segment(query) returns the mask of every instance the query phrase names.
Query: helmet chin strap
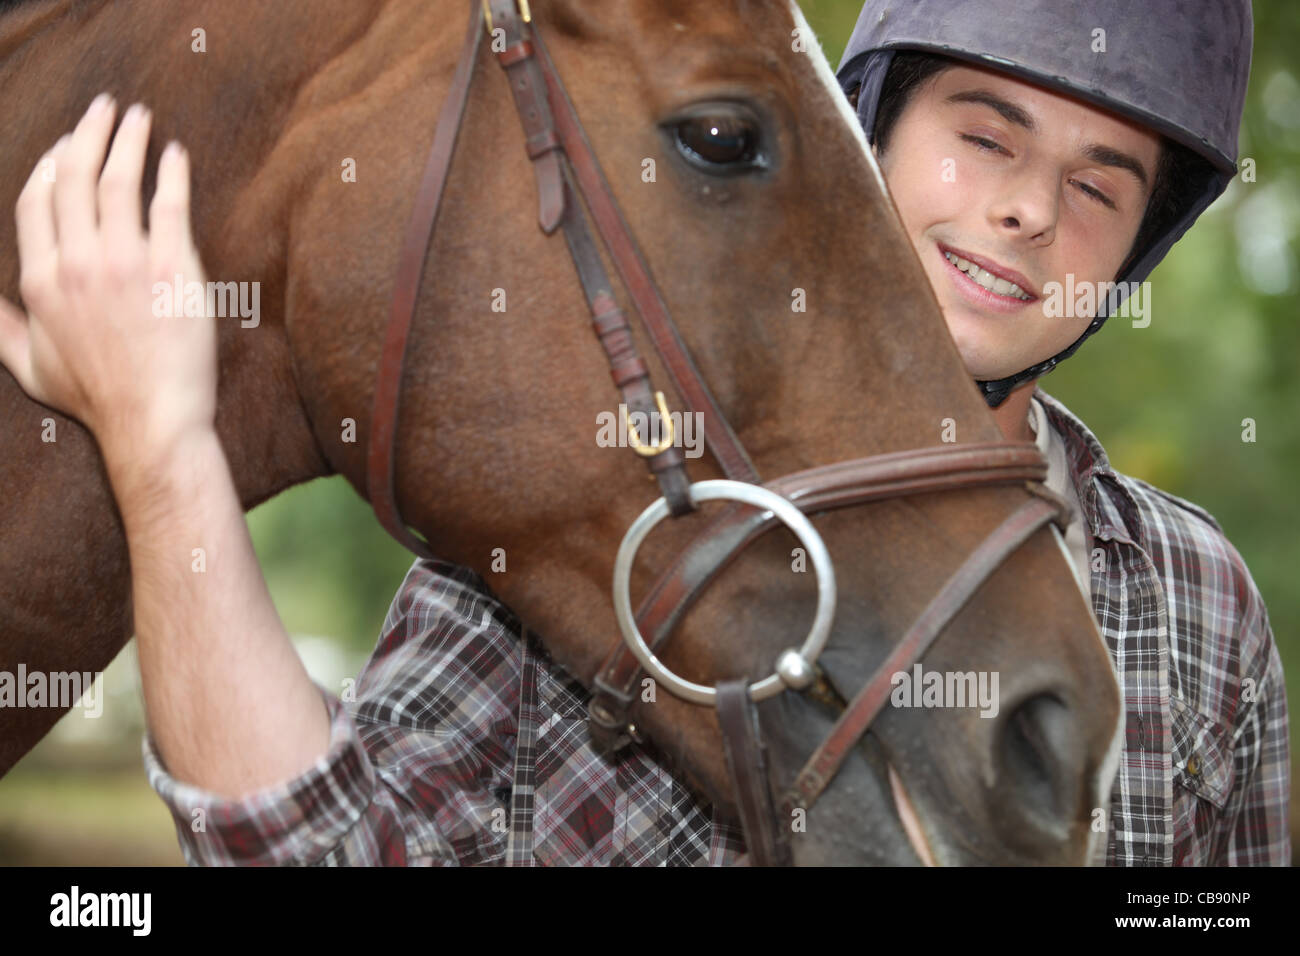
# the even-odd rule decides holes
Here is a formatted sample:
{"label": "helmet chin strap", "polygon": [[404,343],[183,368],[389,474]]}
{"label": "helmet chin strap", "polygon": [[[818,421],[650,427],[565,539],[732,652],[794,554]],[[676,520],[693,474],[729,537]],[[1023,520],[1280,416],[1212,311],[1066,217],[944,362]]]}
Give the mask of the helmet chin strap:
{"label": "helmet chin strap", "polygon": [[1090,324],[1074,343],[1052,357],[1005,378],[987,381],[974,380],[990,408],[998,408],[1014,389],[1025,382],[1037,378],[1050,371],[1057,365],[1075,352],[1084,341],[1101,327],[1107,317],[1106,308],[1110,302],[1102,303],[1099,315]]}

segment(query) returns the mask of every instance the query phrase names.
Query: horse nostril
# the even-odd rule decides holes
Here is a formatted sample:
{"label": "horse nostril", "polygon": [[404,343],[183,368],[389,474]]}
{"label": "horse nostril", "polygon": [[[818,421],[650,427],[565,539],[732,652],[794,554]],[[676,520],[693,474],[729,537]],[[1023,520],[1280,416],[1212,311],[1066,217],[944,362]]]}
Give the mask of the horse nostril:
{"label": "horse nostril", "polygon": [[1033,815],[1057,825],[1072,818],[1075,812],[1075,794],[1069,785],[1082,771],[1082,757],[1077,734],[1073,732],[1070,712],[1063,702],[1053,694],[1039,694],[1020,704],[1007,719],[999,742],[1006,783],[1012,797]]}

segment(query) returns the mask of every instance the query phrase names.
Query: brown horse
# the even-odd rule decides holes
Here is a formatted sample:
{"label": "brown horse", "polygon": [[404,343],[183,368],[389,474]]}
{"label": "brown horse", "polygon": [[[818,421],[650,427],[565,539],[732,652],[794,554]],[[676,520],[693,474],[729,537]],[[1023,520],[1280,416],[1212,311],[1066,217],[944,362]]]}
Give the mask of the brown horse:
{"label": "brown horse", "polygon": [[[399,246],[469,13],[464,0],[332,0],[236,5],[220,0],[26,0],[0,16],[1,207],[11,210],[26,174],[101,89],[155,111],[151,169],[165,140],[180,139],[194,155],[193,225],[210,279],[260,283],[260,324],[220,319],[220,434],[245,508],[312,478],[338,472],[366,494],[365,438]],[[798,9],[787,0],[700,3],[659,0],[535,0],[533,13],[614,192],[701,371],[763,476],[938,443],[946,419],[961,443],[1001,438],[963,367],[867,148]],[[404,516],[447,559],[478,569],[574,675],[589,683],[615,633],[608,583],[620,537],[656,493],[634,453],[598,444],[596,417],[617,404],[564,244],[538,230],[536,186],[504,75],[486,54],[480,57],[409,344],[398,439],[397,496]],[[794,847],[797,862],[917,862],[891,794],[890,768],[904,786],[938,863],[1083,863],[1115,769],[1119,704],[1110,662],[1054,531],[1041,529],[990,577],[924,658],[927,671],[999,673],[1000,714],[983,720],[975,708],[885,708],[810,815]],[[101,670],[133,632],[123,530],[92,438],[79,425],[27,400],[9,375],[0,373],[0,670]],[[994,487],[897,499],[815,518],[838,571],[839,609],[822,663],[835,690],[850,699],[949,575],[1000,521],[1031,497],[1022,487]],[[791,537],[768,534],[741,555],[682,620],[662,660],[700,683],[769,673],[778,650],[797,643],[813,616],[812,574],[791,574]],[[661,693],[635,713],[639,725],[712,799],[733,807],[716,714]],[[787,784],[833,722],[826,710],[790,692],[761,707],[774,787]],[[717,165],[681,140],[682,116],[720,116],[746,130],[754,149],[744,162]],[[631,584],[638,595],[716,511],[710,506],[660,527],[642,549]],[[0,773],[29,749],[61,714],[55,708],[0,711]],[[18,267],[11,216],[0,220],[0,294],[17,301]],[[689,463],[694,480],[722,475],[709,455]],[[508,571],[492,573],[493,551],[504,548]],[[668,381],[655,356],[643,347],[657,383]],[[41,441],[52,417],[58,440]]]}

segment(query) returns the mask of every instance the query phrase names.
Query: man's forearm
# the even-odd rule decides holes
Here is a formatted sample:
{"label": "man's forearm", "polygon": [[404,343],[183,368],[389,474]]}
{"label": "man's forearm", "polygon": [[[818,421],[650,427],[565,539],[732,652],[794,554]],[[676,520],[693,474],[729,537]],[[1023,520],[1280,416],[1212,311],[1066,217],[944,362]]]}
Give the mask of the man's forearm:
{"label": "man's forearm", "polygon": [[105,449],[105,460],[127,533],[133,584],[134,619],[148,724],[160,753],[175,778],[235,798],[287,780],[304,771],[328,749],[329,723],[322,699],[301,663],[276,612],[260,570],[225,456],[215,433],[205,431],[172,444],[166,453],[146,454]]}

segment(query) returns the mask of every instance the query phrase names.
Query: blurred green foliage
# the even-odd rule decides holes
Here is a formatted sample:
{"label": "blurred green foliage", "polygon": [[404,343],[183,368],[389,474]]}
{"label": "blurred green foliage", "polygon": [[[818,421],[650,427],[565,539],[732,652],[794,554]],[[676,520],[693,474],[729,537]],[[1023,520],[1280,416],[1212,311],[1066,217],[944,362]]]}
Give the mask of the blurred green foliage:
{"label": "blurred green foliage", "polygon": [[279,612],[290,633],[335,638],[350,652],[369,654],[379,634],[388,607],[414,557],[392,539],[378,523],[368,505],[341,476],[312,481],[292,489],[251,511],[248,518],[253,541]]}

